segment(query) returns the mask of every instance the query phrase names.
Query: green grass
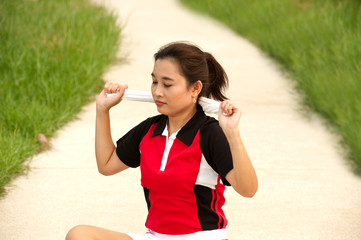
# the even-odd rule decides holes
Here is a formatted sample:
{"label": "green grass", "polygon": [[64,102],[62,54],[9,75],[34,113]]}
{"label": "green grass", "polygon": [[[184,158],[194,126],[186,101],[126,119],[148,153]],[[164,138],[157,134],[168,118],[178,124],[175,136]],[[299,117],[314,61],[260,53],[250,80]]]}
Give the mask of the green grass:
{"label": "green grass", "polygon": [[304,104],[324,117],[335,132],[340,135],[352,168],[356,173],[361,174],[361,10],[361,1],[351,0],[269,0],[265,1],[253,0],[182,0],[182,2],[193,9],[207,14],[225,23],[236,32],[249,39],[281,64],[291,78],[297,81],[297,88],[304,97]]}
{"label": "green grass", "polygon": [[57,130],[76,116],[82,106],[90,101],[92,96],[98,92],[103,84],[101,76],[106,69],[115,59],[115,54],[119,45],[120,30],[116,25],[116,17],[101,7],[90,5],[87,1],[79,0],[28,0],[0,0],[0,166],[0,195],[4,192],[4,188],[11,180],[15,176],[23,173],[27,166],[28,161],[33,155],[42,150],[40,145],[37,141],[37,134],[42,133],[51,138]]}

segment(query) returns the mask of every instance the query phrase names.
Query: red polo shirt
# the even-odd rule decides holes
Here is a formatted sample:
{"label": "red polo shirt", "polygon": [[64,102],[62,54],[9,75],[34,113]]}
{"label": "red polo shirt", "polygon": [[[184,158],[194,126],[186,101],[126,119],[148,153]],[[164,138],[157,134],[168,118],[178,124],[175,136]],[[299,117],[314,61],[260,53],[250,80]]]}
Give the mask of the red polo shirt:
{"label": "red polo shirt", "polygon": [[187,124],[175,134],[168,137],[166,126],[168,117],[164,115],[160,115],[147,119],[131,130],[123,137],[117,141],[117,155],[127,166],[134,167],[140,166],[141,172],[141,182],[148,207],[148,213],[146,227],[156,232],[164,234],[187,234],[205,230],[221,229],[226,227],[227,220],[222,209],[225,201],[223,194],[225,189],[224,185],[230,185],[224,177],[233,167],[232,157],[228,142],[217,120],[204,114],[202,109],[199,105],[197,112]]}

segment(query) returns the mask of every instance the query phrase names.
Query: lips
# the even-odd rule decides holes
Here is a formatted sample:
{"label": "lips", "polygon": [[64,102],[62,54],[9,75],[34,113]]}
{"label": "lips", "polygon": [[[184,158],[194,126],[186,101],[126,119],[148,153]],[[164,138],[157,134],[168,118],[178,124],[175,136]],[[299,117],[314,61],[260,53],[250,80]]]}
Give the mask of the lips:
{"label": "lips", "polygon": [[165,104],[164,102],[158,101],[156,100],[155,102],[157,106],[161,106]]}

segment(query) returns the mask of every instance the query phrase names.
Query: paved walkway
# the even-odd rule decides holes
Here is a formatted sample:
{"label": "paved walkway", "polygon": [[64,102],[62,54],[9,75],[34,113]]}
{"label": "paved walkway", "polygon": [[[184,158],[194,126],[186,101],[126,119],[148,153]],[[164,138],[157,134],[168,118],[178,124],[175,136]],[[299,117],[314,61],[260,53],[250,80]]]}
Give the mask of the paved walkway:
{"label": "paved walkway", "polygon": [[[327,132],[321,121],[309,112],[306,117],[299,112],[298,100],[292,92],[291,81],[285,79],[275,65],[251,44],[213,20],[198,16],[186,10],[173,0],[134,1],[118,0],[96,0],[119,14],[120,24],[125,25],[124,36],[120,54],[128,53],[128,61],[111,69],[105,76],[105,80],[126,83],[133,89],[149,90],[153,63],[152,55],[163,44],[177,40],[188,40],[196,43],[204,49],[213,53],[225,68],[231,80],[228,95],[243,111],[240,127],[243,139],[257,171],[260,185],[255,198],[247,199],[238,196],[230,187],[226,191],[227,200],[225,210],[229,220],[229,239],[361,239],[361,179],[354,176],[349,170],[338,146],[336,137]],[[52,141],[53,149],[33,158],[30,172],[14,181],[6,197],[0,200],[0,240],[35,240],[63,239],[68,229],[77,224],[90,224],[125,232],[143,232],[146,213],[146,207],[140,185],[138,169],[132,169],[108,178],[97,173],[94,155],[94,132],[95,106],[93,102],[84,108],[78,119],[62,129]],[[124,102],[112,110],[112,127],[114,140],[121,137],[126,131],[146,117],[157,114],[155,107],[151,103]]]}

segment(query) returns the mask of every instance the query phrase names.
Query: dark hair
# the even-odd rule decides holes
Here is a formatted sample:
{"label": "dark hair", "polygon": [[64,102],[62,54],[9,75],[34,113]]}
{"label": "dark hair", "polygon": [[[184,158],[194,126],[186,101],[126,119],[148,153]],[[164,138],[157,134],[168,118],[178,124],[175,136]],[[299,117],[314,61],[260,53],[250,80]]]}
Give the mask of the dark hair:
{"label": "dark hair", "polygon": [[199,80],[202,82],[203,86],[202,90],[199,95],[200,96],[210,97],[216,100],[222,101],[228,98],[223,93],[228,86],[228,78],[223,68],[213,56],[209,52],[204,52],[198,47],[192,44],[183,42],[172,42],[160,48],[158,52],[154,54],[155,61],[159,59],[172,58],[176,60],[180,65],[182,73],[188,82],[188,87]]}

